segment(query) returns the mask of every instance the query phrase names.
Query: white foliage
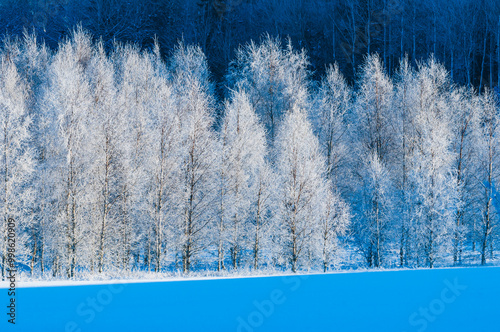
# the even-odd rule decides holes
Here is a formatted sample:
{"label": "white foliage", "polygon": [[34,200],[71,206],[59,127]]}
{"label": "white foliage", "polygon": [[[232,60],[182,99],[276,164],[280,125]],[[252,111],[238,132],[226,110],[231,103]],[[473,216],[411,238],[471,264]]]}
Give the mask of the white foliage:
{"label": "white foliage", "polygon": [[287,263],[291,264],[292,271],[296,271],[305,260],[306,252],[310,250],[311,240],[318,226],[321,217],[317,212],[321,206],[326,191],[325,178],[325,161],[323,156],[320,152],[318,141],[313,132],[304,110],[294,106],[292,111],[286,116],[279,133],[276,147],[277,151],[277,162],[276,166],[280,185],[277,196],[279,206],[278,210],[280,226],[280,235],[284,252],[284,257]]}
{"label": "white foliage", "polygon": [[387,76],[383,69],[383,65],[378,55],[368,56],[364,66],[356,103],[356,117],[357,127],[353,138],[356,149],[358,167],[356,167],[357,182],[355,202],[356,214],[353,230],[355,239],[369,266],[380,267],[384,262],[384,258],[389,248],[387,247],[391,239],[392,205],[393,185],[392,170],[394,163],[396,134],[394,129],[395,115],[392,111],[394,88],[392,82]]}
{"label": "white foliage", "polygon": [[[176,111],[180,120],[180,148],[178,156],[180,164],[179,175],[179,192],[182,196],[177,205],[175,220],[177,233],[177,246],[182,258],[182,267],[184,272],[190,271],[195,259],[210,243],[210,227],[213,223],[213,205],[216,187],[213,180],[215,175],[216,155],[216,138],[212,128],[212,104],[213,100],[206,86],[198,78],[192,66],[184,67],[174,62],[172,67],[175,74],[174,79],[174,89],[177,98],[175,103]],[[194,58],[182,62],[193,63],[200,63],[205,61],[198,51],[190,51],[191,47],[187,47],[187,51],[182,48],[176,51]]]}
{"label": "white foliage", "polygon": [[56,239],[51,243],[54,247],[53,268],[54,274],[63,273],[63,268],[69,277],[74,276],[75,270],[80,261],[88,260],[91,256],[91,248],[86,241],[91,227],[88,219],[85,215],[85,190],[88,180],[86,173],[88,160],[85,154],[85,144],[87,132],[86,116],[90,111],[92,103],[91,89],[85,71],[91,59],[92,51],[90,37],[81,31],[75,31],[72,38],[62,44],[51,65],[50,91],[47,95],[46,107],[53,110],[58,123],[58,130],[55,143],[52,147],[55,151],[51,152],[58,161],[54,174],[56,181],[59,208],[56,226],[53,235]]}
{"label": "white foliage", "polygon": [[278,132],[280,123],[285,114],[295,105],[299,107],[306,107],[308,96],[307,80],[308,76],[307,66],[308,62],[304,52],[298,52],[294,51],[289,40],[287,47],[283,49],[280,40],[266,36],[259,46],[253,42],[238,50],[236,59],[232,64],[228,78],[230,85],[242,89],[248,93],[253,106],[263,122],[267,131],[268,142],[272,145]]}
{"label": "white foliage", "polygon": [[452,171],[452,164],[455,156],[451,149],[450,116],[450,111],[445,99],[448,86],[448,80],[446,71],[432,60],[420,67],[415,88],[415,104],[417,108],[414,119],[415,133],[415,149],[412,162],[414,168],[410,177],[414,187],[413,193],[414,197],[413,204],[416,204],[415,214],[413,222],[415,229],[416,243],[428,265],[432,267],[436,261],[450,245],[450,231],[453,227],[453,214],[455,210],[456,198],[456,180]]}
{"label": "white foliage", "polygon": [[219,268],[223,262],[223,255],[221,245],[224,241],[228,243],[233,268],[237,268],[241,263],[243,251],[254,250],[254,265],[258,264],[259,252],[262,243],[265,243],[263,231],[267,230],[263,226],[267,224],[267,200],[269,189],[267,165],[266,158],[267,150],[264,130],[245,92],[237,91],[226,105],[225,117],[222,125],[219,176],[220,181],[219,196],[218,226],[220,239],[218,244]]}
{"label": "white foliage", "polygon": [[349,131],[348,114],[352,106],[352,92],[341,73],[337,64],[333,66],[329,67],[313,105],[313,114],[317,114],[315,118],[315,127],[317,128],[319,140],[323,154],[326,156],[327,170],[327,175],[336,191],[338,187],[346,188],[345,180],[348,173],[346,169],[351,158],[349,151],[348,140]]}
{"label": "white foliage", "polygon": [[5,275],[7,266],[7,226],[9,218],[14,218],[16,226],[16,260],[25,264],[28,256],[24,249],[27,244],[26,234],[22,232],[25,227],[30,229],[33,218],[31,212],[34,202],[33,192],[29,185],[34,175],[35,161],[30,130],[31,122],[27,107],[28,85],[22,78],[13,60],[14,54],[10,54],[8,49],[0,53],[0,124],[1,128],[0,143],[0,173],[1,179],[0,202],[0,209],[2,214],[0,232],[0,237],[2,277]]}

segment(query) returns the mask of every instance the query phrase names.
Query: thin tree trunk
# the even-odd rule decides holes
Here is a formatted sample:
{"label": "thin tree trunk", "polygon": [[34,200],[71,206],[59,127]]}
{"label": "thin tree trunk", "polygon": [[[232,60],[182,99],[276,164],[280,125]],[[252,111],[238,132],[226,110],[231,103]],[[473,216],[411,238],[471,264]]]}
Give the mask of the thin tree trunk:
{"label": "thin tree trunk", "polygon": [[480,93],[482,91],[483,83],[484,67],[486,54],[487,38],[488,30],[487,28],[484,36],[483,47],[483,51],[481,65],[480,83],[478,92],[479,91]]}
{"label": "thin tree trunk", "polygon": [[104,268],[105,242],[107,224],[107,219],[109,207],[109,203],[108,201],[110,194],[110,186],[109,181],[111,162],[110,158],[109,145],[110,144],[108,135],[106,135],[105,146],[105,167],[103,195],[103,203],[102,212],[101,227],[99,237],[99,244],[98,267],[98,272],[102,273]]}
{"label": "thin tree trunk", "polygon": [[357,37],[356,28],[354,8],[354,3],[352,6],[351,15],[352,23],[353,27],[352,36],[351,58],[352,69],[353,73],[353,77],[355,77],[356,73],[356,69],[355,66],[356,66],[355,62],[356,44],[356,35]]}
{"label": "thin tree trunk", "polygon": [[403,59],[405,55],[404,54],[404,16],[405,15],[401,14],[401,30],[400,47],[400,59]]}
{"label": "thin tree trunk", "polygon": [[371,18],[372,14],[371,13],[371,0],[368,0],[368,8],[367,13],[368,17],[367,21],[366,32],[367,52],[367,54],[370,55],[371,49],[371,23],[372,25]]}
{"label": "thin tree trunk", "polygon": [[497,31],[497,86],[500,86],[500,15],[499,17]]}
{"label": "thin tree trunk", "polygon": [[413,54],[413,63],[415,64],[417,60],[416,57],[416,9],[414,4],[413,13],[412,36],[413,46],[412,50]]}
{"label": "thin tree trunk", "polygon": [[454,80],[454,50],[452,47],[451,52],[451,65],[450,63],[451,70],[450,72],[451,78],[452,83]]}
{"label": "thin tree trunk", "polygon": [[493,60],[494,56],[493,52],[493,38],[491,38],[490,41],[489,61],[489,87],[490,89],[493,88]]}
{"label": "thin tree trunk", "polygon": [[33,227],[32,232],[32,236],[33,246],[31,256],[30,268],[30,272],[31,276],[33,276],[35,263],[36,259],[37,251],[37,245],[38,241],[35,229]]}
{"label": "thin tree trunk", "polygon": [[[224,232],[223,217],[223,213],[222,211],[221,213],[221,219],[219,223],[219,231],[218,252],[218,271],[222,271],[225,268],[224,263],[224,245],[223,236]],[[221,212],[222,208],[221,206]]]}
{"label": "thin tree trunk", "polygon": [[254,249],[254,269],[258,269],[259,263],[259,258],[260,244],[259,240],[260,236],[261,218],[261,213],[262,195],[263,193],[262,182],[259,187],[259,190],[257,198],[256,224],[255,234]]}
{"label": "thin tree trunk", "polygon": [[332,54],[333,56],[332,58],[335,62],[336,58],[336,37],[335,18],[336,20],[335,13],[335,2],[332,2],[332,19],[331,17],[332,23]]}
{"label": "thin tree trunk", "polygon": [[158,184],[157,199],[157,205],[155,211],[156,226],[155,239],[155,253],[156,259],[155,272],[160,272],[161,268],[162,251],[163,243],[163,194],[164,179],[165,147],[165,140],[166,130],[163,125],[161,130],[160,151],[160,156],[159,158],[160,168],[157,180]]}
{"label": "thin tree trunk", "polygon": [[488,242],[488,238],[491,231],[491,212],[490,214],[492,200],[493,180],[493,149],[492,145],[493,135],[493,130],[494,129],[490,128],[489,139],[489,152],[488,175],[488,182],[489,188],[486,188],[486,206],[485,211],[483,232],[482,236],[481,251],[481,265],[486,265],[486,254]]}
{"label": "thin tree trunk", "polygon": [[386,16],[387,6],[387,0],[384,0],[384,4],[383,21],[383,53],[384,63],[388,72],[390,72],[390,68],[388,67],[387,54],[387,26],[386,21],[387,14]]}

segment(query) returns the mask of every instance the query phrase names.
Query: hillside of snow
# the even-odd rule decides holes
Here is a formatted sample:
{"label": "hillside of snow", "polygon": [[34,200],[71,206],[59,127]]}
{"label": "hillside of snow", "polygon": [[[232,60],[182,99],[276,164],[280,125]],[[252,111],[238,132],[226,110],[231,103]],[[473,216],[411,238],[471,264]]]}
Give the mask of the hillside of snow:
{"label": "hillside of snow", "polygon": [[[499,329],[498,318],[500,311],[500,267],[484,268],[465,268],[344,273],[260,277],[181,280],[150,282],[132,281],[112,283],[106,282],[94,284],[84,283],[21,283],[17,289],[16,327],[9,323],[4,313],[0,322],[0,331],[236,331],[240,332],[263,331],[492,331]],[[0,283],[0,301],[4,312],[8,301],[6,283]]]}

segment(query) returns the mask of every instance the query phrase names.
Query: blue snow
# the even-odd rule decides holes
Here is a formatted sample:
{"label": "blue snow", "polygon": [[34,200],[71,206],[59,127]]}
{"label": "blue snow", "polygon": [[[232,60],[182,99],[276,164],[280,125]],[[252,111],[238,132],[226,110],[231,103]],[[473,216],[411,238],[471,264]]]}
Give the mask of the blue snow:
{"label": "blue snow", "polygon": [[7,307],[9,299],[4,283],[0,289],[0,305],[2,309],[0,331],[229,331],[249,332],[258,331],[421,331],[500,331],[500,268],[496,267],[481,268],[461,268],[342,273],[264,277],[207,279],[193,280],[86,285],[26,287],[17,288],[15,327],[8,323]]}

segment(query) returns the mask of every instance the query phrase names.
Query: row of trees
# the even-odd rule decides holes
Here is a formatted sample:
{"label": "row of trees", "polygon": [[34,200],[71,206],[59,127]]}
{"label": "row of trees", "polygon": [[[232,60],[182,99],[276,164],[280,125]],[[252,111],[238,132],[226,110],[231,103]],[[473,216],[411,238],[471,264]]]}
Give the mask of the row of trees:
{"label": "row of trees", "polygon": [[[432,58],[414,68],[404,58],[396,75],[389,78],[379,55],[366,57],[355,89],[347,84],[337,64],[330,67],[320,83],[312,82],[306,55],[270,37],[240,48],[226,76],[227,96],[222,103],[215,96],[206,59],[200,47],[178,45],[168,61],[163,61],[158,44],[150,53],[126,44],[115,44],[112,52],[107,52],[102,42],[95,42],[79,28],[52,53],[32,35],[25,35],[23,41],[5,39],[0,58],[1,182],[2,234],[6,234],[7,217],[17,219],[17,259],[33,273],[71,277],[80,272],[147,270],[151,271],[212,269],[271,268],[296,270],[313,268],[325,271],[341,261],[343,251],[361,254],[367,266],[431,266],[461,262],[477,252],[483,265],[494,253],[497,242],[498,215],[493,206],[494,185],[498,178],[498,107],[496,94],[488,90],[479,96],[473,89],[453,86],[447,71]],[[5,236],[0,237],[3,276],[7,257]],[[356,258],[343,263],[359,264]]]}
{"label": "row of trees", "polygon": [[21,35],[24,28],[35,29],[52,47],[57,47],[58,41],[75,25],[80,23],[94,35],[102,36],[105,44],[111,48],[113,40],[133,42],[145,47],[153,44],[153,36],[157,36],[162,49],[171,49],[181,37],[189,44],[199,44],[208,58],[209,63],[218,81],[225,74],[228,64],[234,57],[235,46],[257,39],[264,33],[291,37],[294,45],[307,50],[314,68],[321,73],[333,58],[338,60],[342,70],[352,83],[356,78],[357,70],[365,55],[376,52],[380,54],[386,68],[391,75],[396,72],[401,58],[407,54],[414,66],[418,60],[426,59],[431,52],[448,70],[455,81],[462,84],[472,84],[481,91],[486,86],[492,88],[500,83],[500,3],[495,0],[424,0],[243,0],[174,0],[168,1],[146,0],[82,0],[77,2],[65,0],[3,0],[1,4],[0,31]]}

